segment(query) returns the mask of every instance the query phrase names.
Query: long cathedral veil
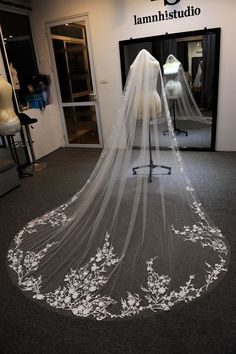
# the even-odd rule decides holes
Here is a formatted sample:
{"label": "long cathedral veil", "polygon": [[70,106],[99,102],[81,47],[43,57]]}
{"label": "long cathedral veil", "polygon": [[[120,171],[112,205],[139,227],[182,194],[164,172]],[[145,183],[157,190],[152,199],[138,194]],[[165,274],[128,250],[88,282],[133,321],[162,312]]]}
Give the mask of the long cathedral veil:
{"label": "long cathedral veil", "polygon": [[[173,130],[159,64],[146,50],[141,50],[131,66],[123,96],[122,104],[110,138],[104,148],[93,172],[84,187],[66,203],[27,224],[15,237],[8,252],[8,261],[11,277],[21,290],[38,302],[61,312],[70,314],[75,317],[90,317],[98,320],[109,319],[121,319],[132,316],[145,316],[158,311],[167,311],[177,304],[194,300],[211,288],[226,270],[228,251],[225,239],[221,232],[209,219],[204,212],[185,173],[182,159]],[[169,148],[165,150],[160,147],[158,125],[166,121],[170,134],[167,136]]]}

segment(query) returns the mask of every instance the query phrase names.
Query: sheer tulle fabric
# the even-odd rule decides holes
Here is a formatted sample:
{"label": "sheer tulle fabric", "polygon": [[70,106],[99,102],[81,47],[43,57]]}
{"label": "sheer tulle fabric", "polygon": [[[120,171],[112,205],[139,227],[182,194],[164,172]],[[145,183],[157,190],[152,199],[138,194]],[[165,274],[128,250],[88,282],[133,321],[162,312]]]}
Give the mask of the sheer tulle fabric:
{"label": "sheer tulle fabric", "polygon": [[[8,262],[12,278],[24,292],[37,301],[63,313],[72,314],[75,318],[88,317],[99,320],[108,319],[120,319],[132,316],[145,316],[158,311],[167,311],[177,304],[194,300],[211,288],[226,270],[228,251],[225,239],[221,232],[208,218],[204,212],[184,171],[182,158],[178,150],[178,145],[173,130],[159,64],[146,50],[141,50],[130,69],[119,114],[110,137],[91,176],[83,188],[66,203],[29,223],[16,235],[8,253]],[[170,133],[167,137],[169,149],[163,151],[159,146],[159,124],[164,121],[167,125]]]}
{"label": "sheer tulle fabric", "polygon": [[202,123],[211,123],[212,119],[210,116],[204,116],[199,109],[197,105],[191,90],[190,85],[188,81],[182,65],[180,61],[171,53],[167,58],[167,59],[163,67],[164,78],[164,82],[167,99],[170,108],[172,105],[174,100],[175,106],[175,114],[177,120],[190,120],[199,121]]}

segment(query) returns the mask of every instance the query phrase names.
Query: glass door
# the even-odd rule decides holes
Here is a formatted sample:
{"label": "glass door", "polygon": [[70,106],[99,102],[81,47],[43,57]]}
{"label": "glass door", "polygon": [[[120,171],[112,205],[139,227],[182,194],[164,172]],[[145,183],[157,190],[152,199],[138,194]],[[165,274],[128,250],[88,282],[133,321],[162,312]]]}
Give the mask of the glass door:
{"label": "glass door", "polygon": [[59,22],[48,25],[48,30],[53,62],[55,66],[55,76],[58,86],[58,91],[61,102],[61,109],[65,134],[64,133],[66,145],[71,145],[91,147],[102,147],[102,138],[99,114],[95,85],[94,74],[91,58],[88,32],[87,19],[84,17],[72,22],[63,20],[63,24]]}

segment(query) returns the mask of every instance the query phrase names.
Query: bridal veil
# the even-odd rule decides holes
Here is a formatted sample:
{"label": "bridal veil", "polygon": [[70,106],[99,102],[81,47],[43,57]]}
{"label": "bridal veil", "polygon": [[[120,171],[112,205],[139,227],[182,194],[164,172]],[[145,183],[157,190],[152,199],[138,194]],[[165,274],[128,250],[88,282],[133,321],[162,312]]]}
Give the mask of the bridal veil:
{"label": "bridal veil", "polygon": [[198,107],[195,100],[191,89],[191,85],[184,70],[182,63],[171,53],[167,58],[165,63],[163,66],[164,82],[167,99],[169,106],[171,112],[173,103],[175,104],[175,115],[177,120],[188,120],[197,121],[203,123],[212,123],[212,118],[208,116],[204,116]]}
{"label": "bridal veil", "polygon": [[[11,278],[23,292],[39,303],[75,317],[89,317],[97,320],[126,318],[132,316],[147,316],[156,312],[170,310],[179,303],[185,303],[194,300],[212,288],[226,271],[228,256],[227,243],[221,231],[213,224],[204,211],[185,172],[183,161],[173,129],[160,68],[158,61],[145,50],[140,51],[130,68],[120,110],[111,134],[89,179],[82,189],[64,204],[27,224],[15,237],[8,252],[8,262]],[[164,121],[168,127],[170,133],[164,138],[168,140],[168,150],[160,147],[159,136],[163,134],[158,128]]]}

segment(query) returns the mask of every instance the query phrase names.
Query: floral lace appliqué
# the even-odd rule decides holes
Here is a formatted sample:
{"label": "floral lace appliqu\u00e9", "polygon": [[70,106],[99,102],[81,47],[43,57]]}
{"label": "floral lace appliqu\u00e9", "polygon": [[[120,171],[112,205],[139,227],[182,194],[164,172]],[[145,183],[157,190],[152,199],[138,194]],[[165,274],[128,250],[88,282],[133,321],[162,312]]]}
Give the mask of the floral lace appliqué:
{"label": "floral lace appliqu\u00e9", "polygon": [[[199,226],[195,225],[191,228],[186,226],[182,232],[176,230],[172,227],[174,234],[179,236],[183,236],[185,241],[200,242],[202,247],[212,247],[219,255],[219,262],[213,265],[206,262],[205,277],[205,283],[200,287],[196,287],[194,282],[195,278],[194,274],[190,275],[185,284],[174,290],[170,290],[171,277],[168,275],[159,274],[154,269],[154,264],[155,258],[150,259],[147,263],[147,282],[146,286],[142,285],[139,294],[135,293],[127,292],[127,297],[117,301],[110,296],[102,295],[98,292],[107,282],[109,273],[114,267],[118,265],[121,259],[115,255],[114,249],[109,240],[110,235],[106,233],[103,247],[97,249],[95,256],[90,258],[89,262],[78,270],[72,269],[65,275],[63,284],[53,291],[46,293],[42,293],[41,290],[43,279],[42,275],[36,278],[30,275],[31,272],[37,270],[40,262],[49,250],[55,243],[47,244],[45,248],[38,253],[30,252],[23,253],[17,245],[15,249],[9,250],[8,259],[10,263],[10,267],[15,271],[18,277],[18,284],[23,291],[27,291],[32,293],[34,298],[41,301],[46,301],[46,303],[55,308],[67,311],[78,317],[92,317],[98,320],[102,320],[106,318],[123,318],[138,314],[145,310],[150,310],[154,312],[160,310],[167,311],[177,303],[182,301],[187,302],[199,297],[209,286],[213,282],[218,279],[220,273],[226,271],[224,258],[222,256],[228,251],[223,241],[217,238],[204,237],[210,232],[201,223]],[[220,238],[222,236],[219,230],[212,229],[210,231],[214,237],[216,232]],[[113,304],[121,310],[112,313]],[[158,265],[158,259],[155,263]]]}

